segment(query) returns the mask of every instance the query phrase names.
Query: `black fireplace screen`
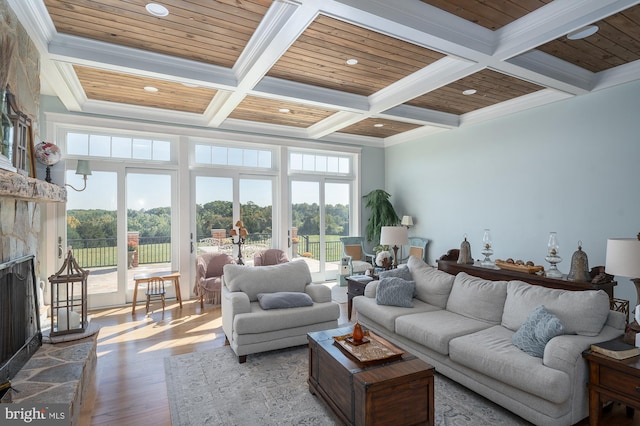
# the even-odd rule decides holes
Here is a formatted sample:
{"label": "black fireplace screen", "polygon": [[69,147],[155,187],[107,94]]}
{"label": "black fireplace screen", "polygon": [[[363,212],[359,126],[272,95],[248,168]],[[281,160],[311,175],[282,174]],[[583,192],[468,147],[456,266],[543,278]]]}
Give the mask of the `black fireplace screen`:
{"label": "black fireplace screen", "polygon": [[31,255],[0,264],[0,384],[7,382],[21,369],[42,344],[42,337],[38,307],[36,278],[34,268],[34,256]]}

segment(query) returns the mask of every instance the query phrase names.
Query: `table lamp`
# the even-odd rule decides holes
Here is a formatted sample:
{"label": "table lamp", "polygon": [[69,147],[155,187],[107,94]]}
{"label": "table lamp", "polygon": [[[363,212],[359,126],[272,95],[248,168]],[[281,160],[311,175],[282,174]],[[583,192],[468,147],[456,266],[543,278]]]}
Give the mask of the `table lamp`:
{"label": "table lamp", "polygon": [[397,269],[398,263],[398,256],[397,256],[399,247],[404,244],[408,244],[408,232],[406,227],[402,226],[382,226],[381,231],[380,244],[382,245],[393,246],[394,254],[394,260],[393,267]]}
{"label": "table lamp", "polygon": [[637,238],[613,238],[607,240],[605,270],[606,274],[629,277],[636,287],[637,295],[636,305],[640,304],[640,233]]}

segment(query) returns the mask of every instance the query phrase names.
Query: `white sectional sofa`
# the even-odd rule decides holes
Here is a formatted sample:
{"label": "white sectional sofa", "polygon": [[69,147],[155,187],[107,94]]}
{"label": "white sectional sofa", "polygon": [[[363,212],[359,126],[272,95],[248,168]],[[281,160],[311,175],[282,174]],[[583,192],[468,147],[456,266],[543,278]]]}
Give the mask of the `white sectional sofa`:
{"label": "white sectional sofa", "polygon": [[[490,281],[471,276],[463,272],[454,276],[432,267],[412,256],[407,264],[410,277],[407,283],[416,282],[410,308],[377,303],[390,303],[380,297],[389,287],[390,278],[386,277],[368,284],[364,295],[355,297],[352,302],[361,324],[433,365],[437,371],[537,425],[571,425],[588,416],[588,366],[580,354],[593,343],[609,340],[624,333],[626,318],[624,314],[609,310],[609,296],[602,290],[578,291],[557,290],[516,281]],[[529,314],[542,305],[562,324],[562,332],[540,347],[542,357],[533,356],[520,349],[523,340],[529,344],[527,331],[535,330],[536,337],[540,327]],[[517,347],[511,339],[522,326],[516,338]],[[378,294],[378,285],[383,290]]]}
{"label": "white sectional sofa", "polygon": [[336,328],[340,314],[339,305],[332,301],[330,288],[321,284],[313,284],[308,266],[302,259],[275,265],[254,267],[232,264],[224,265],[222,284],[222,325],[227,341],[242,363],[249,354],[307,344],[307,332]]}

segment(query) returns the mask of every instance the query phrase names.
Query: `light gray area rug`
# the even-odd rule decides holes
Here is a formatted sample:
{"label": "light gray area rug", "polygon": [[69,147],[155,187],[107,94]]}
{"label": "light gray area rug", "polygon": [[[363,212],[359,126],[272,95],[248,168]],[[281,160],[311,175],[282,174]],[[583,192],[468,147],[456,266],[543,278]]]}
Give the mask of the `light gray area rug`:
{"label": "light gray area rug", "polygon": [[332,286],[331,284],[332,299],[334,302],[341,303],[347,303],[348,299],[347,294],[347,287],[345,286],[342,287],[337,284],[333,284]]}
{"label": "light gray area rug", "polygon": [[[239,364],[235,355],[229,347],[218,348],[210,351],[185,354],[165,358],[165,375],[172,422],[172,426],[215,425],[309,425],[317,426],[338,424],[335,419],[322,402],[310,393],[307,382],[308,374],[308,349],[306,345],[293,348],[274,351],[249,356],[246,363]],[[435,387],[436,425],[494,426],[530,425],[529,423],[459,385],[440,375],[436,375]]]}

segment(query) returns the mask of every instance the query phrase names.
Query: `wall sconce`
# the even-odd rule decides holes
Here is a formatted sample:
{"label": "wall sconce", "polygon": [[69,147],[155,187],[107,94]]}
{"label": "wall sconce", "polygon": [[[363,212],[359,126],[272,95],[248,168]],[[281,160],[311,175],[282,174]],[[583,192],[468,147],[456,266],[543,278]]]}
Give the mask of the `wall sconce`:
{"label": "wall sconce", "polygon": [[403,216],[401,221],[401,225],[406,227],[408,229],[412,226],[414,225],[412,216],[404,215],[406,216]]}
{"label": "wall sconce", "polygon": [[[248,234],[248,232],[241,220],[238,220],[235,225],[239,230],[231,229],[230,231],[230,235],[232,238],[232,243],[238,246],[238,255],[237,264],[244,265],[243,256],[242,257],[241,246],[245,243],[245,239]],[[238,238],[237,242],[233,240],[236,235]]]}
{"label": "wall sconce", "polygon": [[79,192],[85,191],[86,187],[87,176],[92,174],[89,162],[88,160],[78,160],[77,163],[76,175],[83,175],[84,185],[82,189],[77,189],[69,184],[65,184],[65,186],[69,186],[76,191]]}

